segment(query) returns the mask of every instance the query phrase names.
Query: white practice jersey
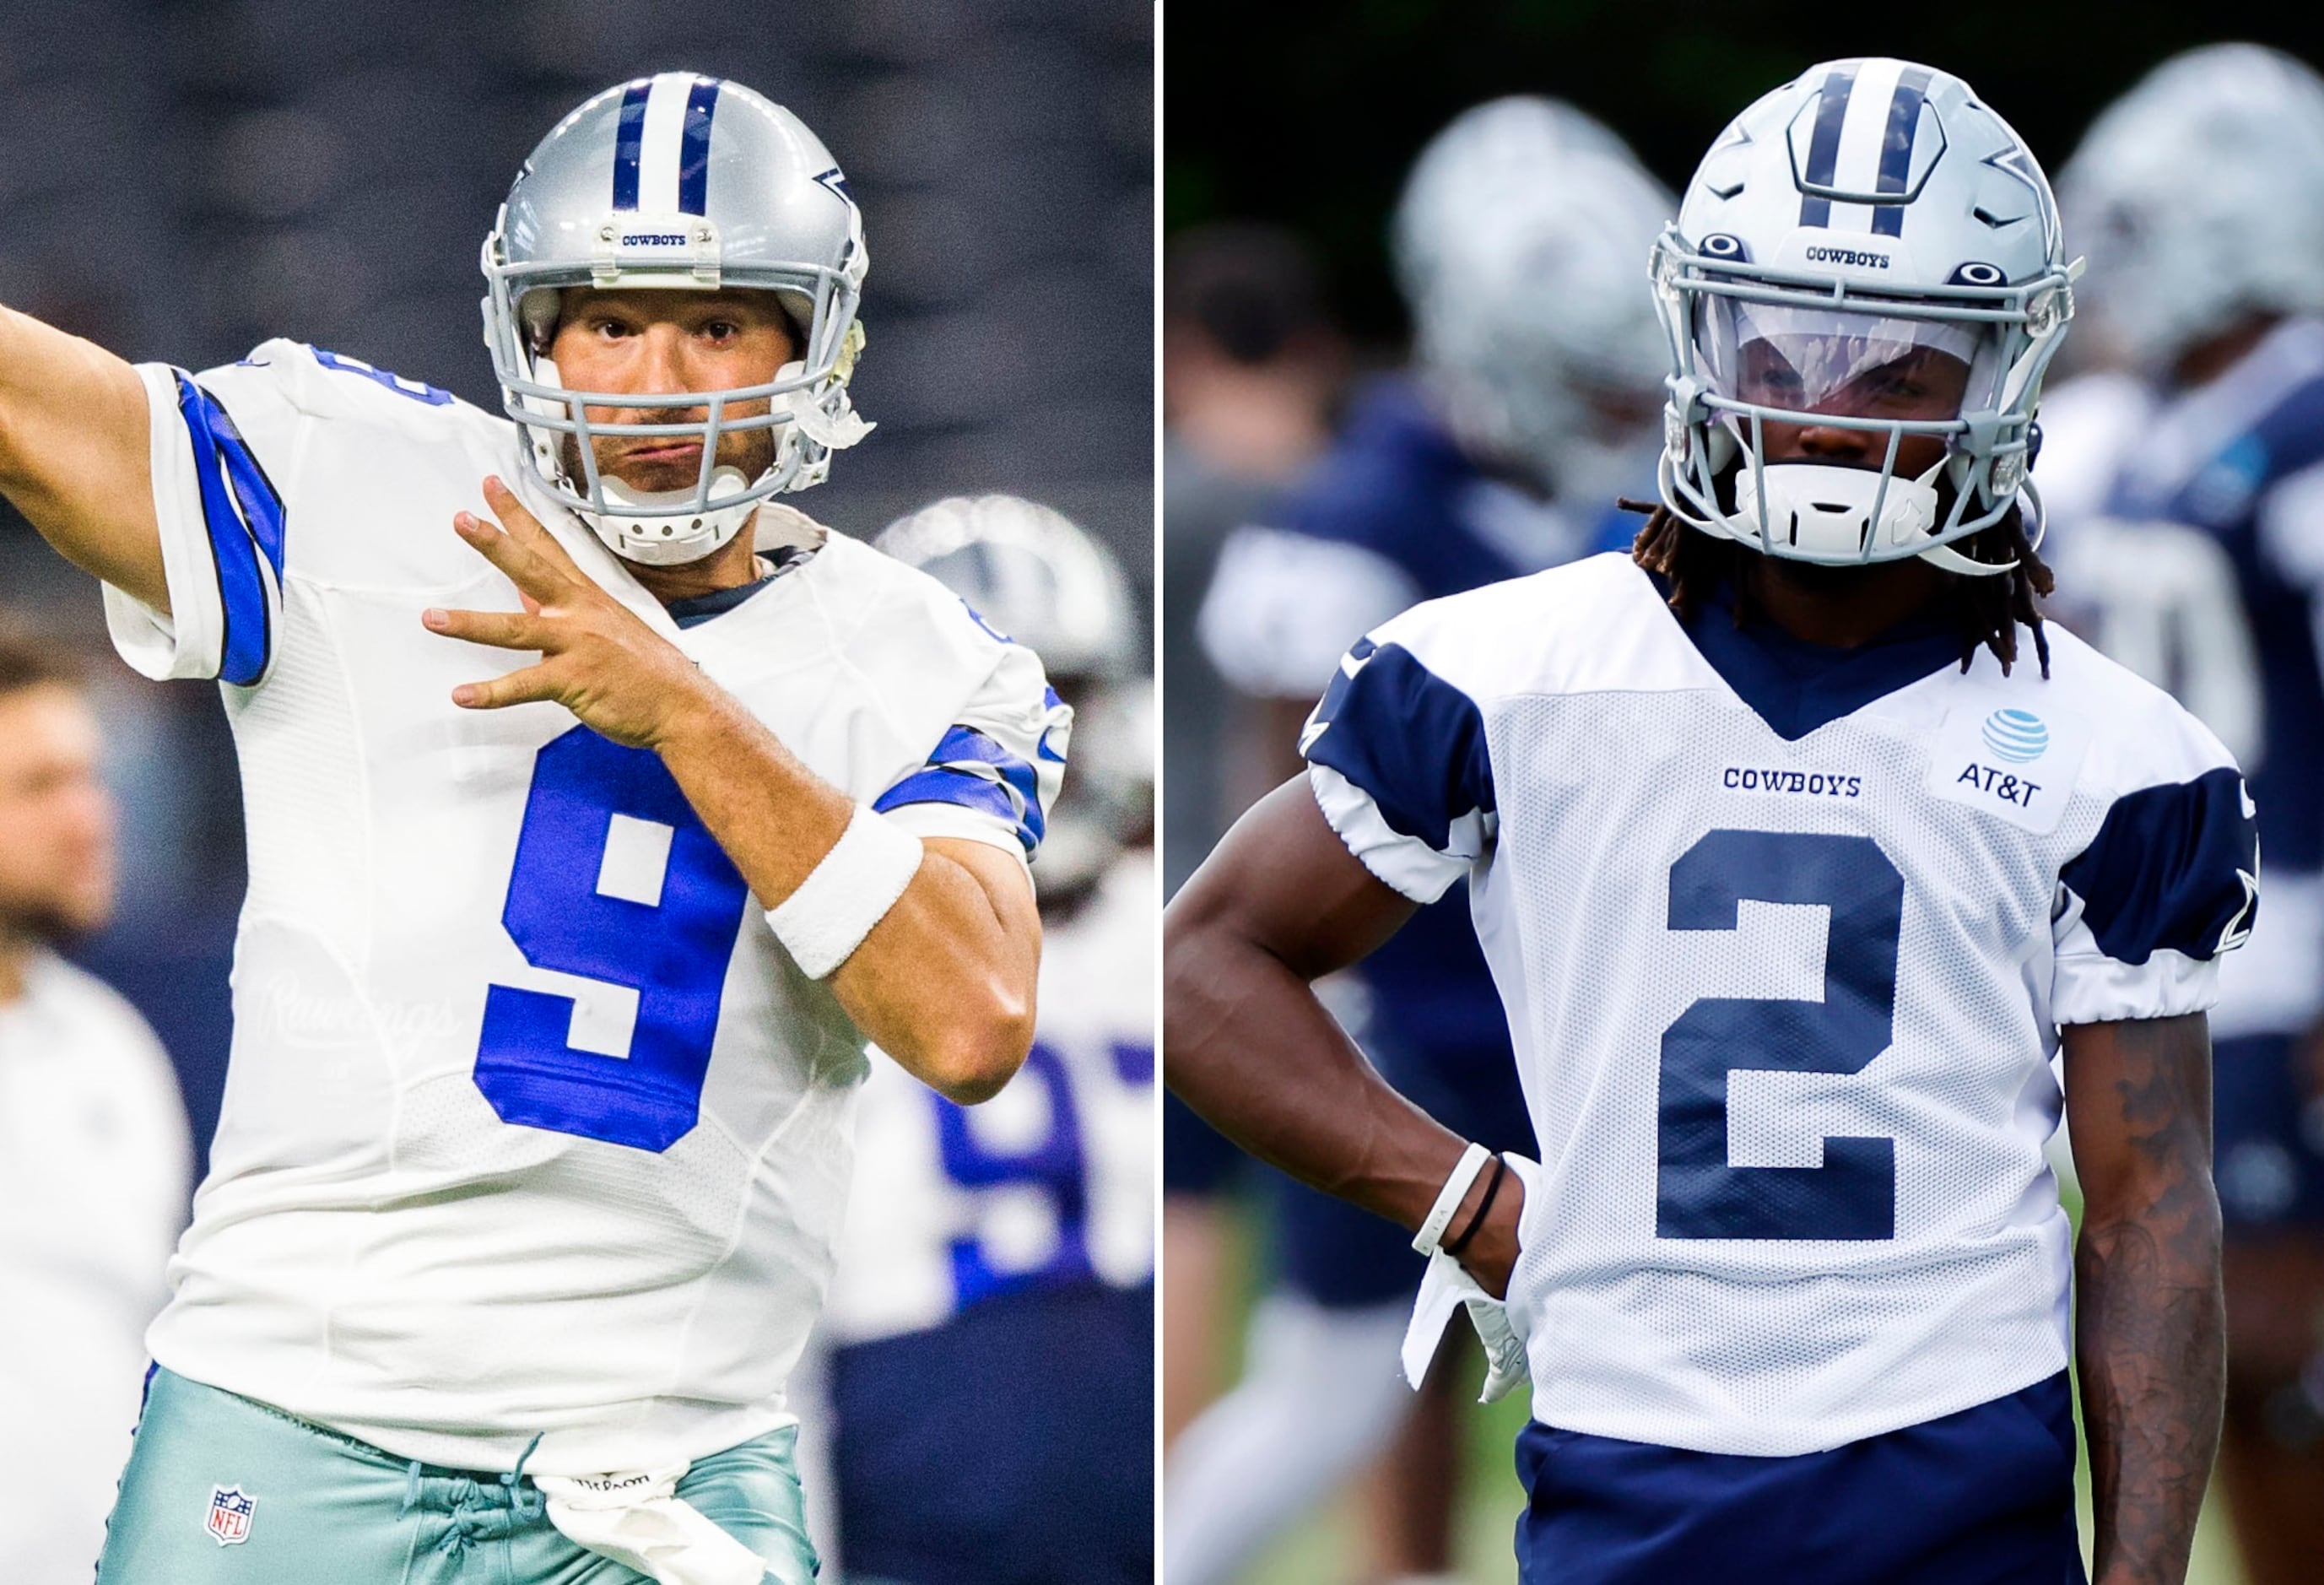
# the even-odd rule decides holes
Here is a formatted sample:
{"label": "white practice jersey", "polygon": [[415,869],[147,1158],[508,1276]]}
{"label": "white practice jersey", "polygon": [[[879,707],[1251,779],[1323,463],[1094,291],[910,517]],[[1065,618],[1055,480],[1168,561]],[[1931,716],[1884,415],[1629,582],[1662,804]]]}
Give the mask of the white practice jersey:
{"label": "white practice jersey", "polygon": [[928,1090],[877,1053],[858,1119],[856,1177],[825,1319],[829,1340],[840,1345],[936,1327],[980,1299],[1036,1287],[1096,1281],[1128,1288],[1153,1280],[1155,1196],[1155,945],[1159,903],[1155,860],[1149,849],[1120,859],[1078,913],[1045,927],[1036,1041],[1025,1068],[991,1101],[965,1110]]}
{"label": "white practice jersey", "polygon": [[106,985],[45,953],[32,958],[21,998],[0,1005],[0,1486],[16,1504],[1,1552],[11,1585],[88,1585],[130,1444],[146,1361],[143,1333],[164,1298],[163,1269],[184,1221],[192,1152],[175,1078],[167,1056],[140,1016]]}
{"label": "white practice jersey", "polygon": [[1683,629],[1647,576],[1618,554],[1417,606],[1352,650],[1305,735],[1313,786],[1330,824],[1382,881],[1421,901],[1469,877],[1474,920],[1508,1014],[1545,1171],[1523,1213],[1509,1314],[1527,1343],[1536,1420],[1586,1433],[1729,1454],[1799,1455],[1945,1415],[2042,1381],[2067,1365],[2070,1232],[2043,1149],[2061,1109],[2051,1063],[2060,1025],[2191,1014],[2211,1004],[2218,954],[2248,932],[2257,893],[2250,803],[2226,751],[2168,696],[2053,627],[2047,681],[2025,640],[2011,676],[1981,649],[1965,675],[1950,623],[1852,651],[1820,650],[1710,609]]}
{"label": "white practice jersey", "polygon": [[849,1118],[865,1046],[825,986],[801,974],[657,755],[613,744],[549,703],[466,713],[449,703],[456,684],[506,674],[533,657],[441,639],[420,626],[425,607],[519,610],[516,589],[450,530],[490,473],[509,480],[584,570],[742,703],[818,776],[920,835],[970,838],[1028,856],[1058,783],[1067,718],[1030,652],[996,638],[936,581],[776,505],[761,509],[758,543],[783,569],[753,588],[667,613],[584,526],[551,504],[521,460],[513,426],[437,391],[286,341],[198,377],[144,365],[171,618],[106,590],[115,645],[147,676],[222,677],[241,766],[251,862],[234,974],[235,1046],[212,1161],[150,1343],[161,1363],[419,1461],[504,1471],[540,1436],[527,1468],[552,1475],[642,1469],[733,1446],[788,1420],[782,1387],[822,1301],[850,1175]]}

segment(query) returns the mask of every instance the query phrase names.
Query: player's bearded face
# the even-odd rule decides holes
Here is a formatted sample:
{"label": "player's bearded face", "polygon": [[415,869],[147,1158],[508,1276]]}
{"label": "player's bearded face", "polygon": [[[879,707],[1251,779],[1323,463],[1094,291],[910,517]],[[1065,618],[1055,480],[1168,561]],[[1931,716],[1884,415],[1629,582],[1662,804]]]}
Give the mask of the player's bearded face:
{"label": "player's bearded face", "polygon": [[[659,396],[765,385],[797,355],[797,336],[777,298],[763,291],[698,292],[671,290],[600,291],[584,289],[568,291],[549,350],[567,389]],[[591,438],[598,472],[641,493],[691,490],[700,476],[703,458],[700,440],[690,436],[595,436]],[[760,429],[721,434],[715,465],[736,468],[747,479],[757,479],[773,462],[779,431]],[[708,408],[620,408],[591,405],[586,411],[592,425],[701,421]],[[578,436],[565,437],[561,461],[570,479],[584,478]],[[763,401],[729,406],[730,418],[764,416],[770,405]]]}
{"label": "player's bearded face", "polygon": [[114,886],[114,810],[97,775],[98,733],[94,715],[75,691],[60,685],[42,685],[0,696],[0,934],[58,942],[100,929],[111,914]]}

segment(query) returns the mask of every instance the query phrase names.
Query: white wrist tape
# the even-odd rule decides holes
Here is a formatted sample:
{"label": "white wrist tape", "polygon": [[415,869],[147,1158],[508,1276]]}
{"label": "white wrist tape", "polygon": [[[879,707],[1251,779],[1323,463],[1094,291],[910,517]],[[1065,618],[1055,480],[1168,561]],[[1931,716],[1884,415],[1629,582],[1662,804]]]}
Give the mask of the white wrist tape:
{"label": "white wrist tape", "polygon": [[1425,1256],[1434,1254],[1454,1213],[1493,1154],[1483,1145],[1471,1142],[1444,1184],[1428,1214],[1412,1241],[1412,1249]]}
{"label": "white wrist tape", "polygon": [[920,839],[859,803],[842,835],[797,889],[766,915],[772,930],[804,973],[812,979],[822,980],[844,963],[900,898],[918,868],[924,850]]}

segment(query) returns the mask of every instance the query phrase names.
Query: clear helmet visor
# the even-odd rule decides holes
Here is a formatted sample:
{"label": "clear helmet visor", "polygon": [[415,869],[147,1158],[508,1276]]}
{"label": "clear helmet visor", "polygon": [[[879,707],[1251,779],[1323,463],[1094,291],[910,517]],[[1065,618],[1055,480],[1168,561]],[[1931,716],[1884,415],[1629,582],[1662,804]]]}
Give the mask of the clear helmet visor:
{"label": "clear helmet visor", "polygon": [[1751,408],[1887,422],[1948,423],[1991,401],[1999,363],[1998,336],[1989,326],[1936,318],[1745,301],[1706,293],[1696,300],[1694,343],[1699,369],[1717,396]]}

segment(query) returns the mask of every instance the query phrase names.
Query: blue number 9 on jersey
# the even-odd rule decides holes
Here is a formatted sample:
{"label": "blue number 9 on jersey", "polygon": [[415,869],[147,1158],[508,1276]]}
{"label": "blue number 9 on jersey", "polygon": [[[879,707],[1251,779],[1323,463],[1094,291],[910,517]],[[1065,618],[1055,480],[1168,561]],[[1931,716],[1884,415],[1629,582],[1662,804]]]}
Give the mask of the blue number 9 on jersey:
{"label": "blue number 9 on jersey", "polygon": [[1681,856],[1669,873],[1668,926],[1674,930],[1735,930],[1740,900],[1827,906],[1830,911],[1822,1000],[1704,999],[1693,1002],[1666,1030],[1662,1040],[1657,1236],[1691,1239],[1885,1239],[1895,1237],[1895,1140],[1884,1138],[1826,1138],[1821,1167],[1735,1167],[1729,1165],[1729,1074],[1750,1069],[1847,1074],[1861,1071],[1891,1044],[1904,884],[1893,862],[1871,838],[1841,834],[1712,830]]}
{"label": "blue number 9 on jersey", "polygon": [[[537,758],[502,921],[530,965],[636,990],[637,1013],[627,1057],[576,1050],[568,1043],[574,998],[494,984],[488,991],[474,1081],[503,1121],[659,1152],[694,1128],[748,889],[655,753],[616,744],[585,727],[576,727],[542,747]],[[640,901],[636,883],[614,885],[607,861],[617,816],[670,833],[657,896]]]}

